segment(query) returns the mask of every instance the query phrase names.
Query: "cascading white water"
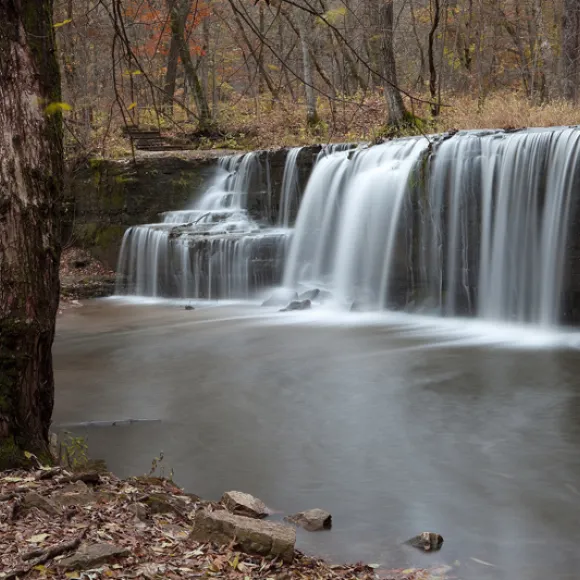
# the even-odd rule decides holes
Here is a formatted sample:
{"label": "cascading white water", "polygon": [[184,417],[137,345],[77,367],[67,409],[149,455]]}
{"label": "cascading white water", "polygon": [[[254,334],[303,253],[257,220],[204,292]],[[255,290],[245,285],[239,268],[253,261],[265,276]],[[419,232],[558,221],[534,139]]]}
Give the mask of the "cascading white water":
{"label": "cascading white water", "polygon": [[288,228],[290,223],[291,210],[298,205],[300,191],[297,160],[300,153],[303,148],[301,147],[289,149],[285,162],[281,191],[281,195],[280,208],[278,218],[278,223],[280,227]]}
{"label": "cascading white water", "polygon": [[452,136],[434,137],[430,152],[426,138],[399,140],[351,152],[338,152],[322,155],[310,176],[299,212],[284,274],[284,286],[321,285],[333,292],[339,303],[355,302],[368,307],[413,307],[451,316],[471,313],[487,319],[554,325],[559,319],[567,237],[574,194],[580,183],[580,131],[576,128],[514,132],[462,132]]}
{"label": "cascading white water", "polygon": [[359,300],[376,307],[384,306],[387,299],[385,292],[392,262],[395,234],[410,176],[421,154],[427,148],[427,141],[420,139],[407,139],[353,151],[341,151],[323,155],[316,165],[307,185],[299,213],[284,275],[284,286],[292,287],[300,283],[311,285],[331,285],[339,301]]}
{"label": "cascading white water", "polygon": [[166,212],[161,223],[128,228],[123,239],[118,266],[117,294],[129,293],[146,296],[177,296],[187,298],[247,298],[256,287],[271,284],[275,281],[275,264],[281,260],[281,251],[285,246],[287,232],[266,230],[250,218],[246,209],[248,192],[260,171],[258,152],[226,157],[220,160],[214,179],[195,207],[189,210]]}

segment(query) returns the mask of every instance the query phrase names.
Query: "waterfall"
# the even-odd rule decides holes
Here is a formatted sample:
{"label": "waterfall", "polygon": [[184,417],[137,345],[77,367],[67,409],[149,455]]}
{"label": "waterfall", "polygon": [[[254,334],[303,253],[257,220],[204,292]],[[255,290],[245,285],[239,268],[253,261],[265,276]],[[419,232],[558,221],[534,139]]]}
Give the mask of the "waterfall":
{"label": "waterfall", "polygon": [[298,198],[300,193],[299,188],[298,168],[297,161],[299,154],[303,147],[298,147],[289,149],[285,162],[281,191],[281,200],[278,220],[278,224],[282,227],[289,228],[291,212],[298,203]]}
{"label": "waterfall", "polygon": [[[331,144],[320,149],[302,195],[298,185],[299,159],[314,161],[311,150],[302,156],[303,147],[287,151],[279,203],[271,200],[271,184],[281,182],[270,174],[271,167],[280,167],[279,153],[256,152],[221,158],[215,176],[201,199],[192,209],[166,212],[159,223],[131,227],[125,234],[119,260],[118,293],[205,298],[248,298],[261,288],[282,283],[286,288],[323,287],[338,305],[360,309],[398,309],[439,316],[475,316],[486,319],[548,326],[579,319],[580,269],[573,266],[580,251],[580,240],[568,234],[578,221],[577,193],[580,189],[580,128],[547,128],[517,131],[465,131],[452,134],[397,139],[378,145]],[[262,213],[260,219],[250,217],[247,200]],[[289,229],[296,207],[298,211],[294,227]]]}
{"label": "waterfall", "polygon": [[450,316],[475,315],[485,319],[555,325],[560,318],[569,226],[580,181],[580,131],[576,128],[549,128],[510,133],[485,131],[431,137],[431,144],[424,138],[403,139],[353,151],[326,152],[315,166],[304,193],[286,263],[283,282],[288,287],[321,285],[332,290],[338,303],[374,308],[404,308]]}
{"label": "waterfall", "polygon": [[215,175],[204,194],[192,209],[164,212],[162,222],[128,228],[124,236],[119,258],[116,293],[160,297],[205,298],[249,298],[257,288],[274,285],[280,280],[287,233],[266,228],[248,216],[247,199],[250,190],[257,187],[261,172],[258,152],[220,158]]}
{"label": "waterfall", "polygon": [[386,288],[393,259],[396,232],[410,177],[422,152],[427,148],[427,141],[420,139],[410,139],[391,142],[378,146],[350,151],[340,151],[323,155],[316,165],[306,188],[296,224],[284,276],[284,286],[292,287],[299,283],[310,285],[330,285],[340,301],[364,300],[368,306],[381,307],[387,303]]}

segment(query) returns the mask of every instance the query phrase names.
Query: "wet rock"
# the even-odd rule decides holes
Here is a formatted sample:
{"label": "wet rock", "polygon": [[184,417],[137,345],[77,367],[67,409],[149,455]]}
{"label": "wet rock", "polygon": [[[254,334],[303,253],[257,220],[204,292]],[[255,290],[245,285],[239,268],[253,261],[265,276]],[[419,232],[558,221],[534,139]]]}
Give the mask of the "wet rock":
{"label": "wet rock", "polygon": [[56,516],[60,514],[60,511],[54,502],[34,492],[32,492],[25,495],[23,499],[23,503],[22,508],[27,509],[36,508],[48,514],[49,515]]}
{"label": "wet rock", "polygon": [[211,511],[204,509],[196,514],[193,529],[190,536],[192,540],[200,542],[213,542],[221,545],[225,545],[235,540],[240,549],[247,553],[278,557],[287,562],[292,562],[294,555],[294,548],[296,533],[294,528],[283,524],[234,515],[225,510]]}
{"label": "wet rock", "polygon": [[425,551],[435,551],[440,550],[444,541],[442,536],[436,533],[430,532],[424,532],[408,540],[406,543],[411,546]]}
{"label": "wet rock", "polygon": [[302,301],[298,300],[295,300],[291,302],[284,308],[279,311],[281,312],[292,311],[305,310],[311,308],[311,301],[307,299]]}
{"label": "wet rock", "polygon": [[318,297],[320,293],[320,289],[316,288],[314,289],[308,290],[300,294],[297,299],[301,301],[308,300],[313,301],[311,300],[315,300]]}
{"label": "wet rock", "polygon": [[298,299],[298,295],[297,292],[286,289],[281,288],[276,290],[275,290],[273,294],[266,300],[262,304],[262,306],[282,306],[286,304],[290,301]]}
{"label": "wet rock", "polygon": [[297,513],[286,518],[289,521],[300,526],[308,531],[318,531],[331,529],[332,525],[332,517],[330,513],[321,509],[316,508]]}
{"label": "wet rock", "polygon": [[258,519],[266,517],[270,512],[265,504],[259,499],[247,493],[236,491],[230,491],[224,493],[221,499],[221,503],[232,513]]}
{"label": "wet rock", "polygon": [[196,309],[194,307],[190,305],[186,305],[185,308],[186,311],[191,311]]}
{"label": "wet rock", "polygon": [[58,562],[57,566],[62,569],[72,569],[79,570],[92,568],[101,564],[109,562],[114,559],[129,556],[131,552],[129,549],[116,546],[111,544],[104,543],[100,544],[83,544],[76,553],[69,557],[63,559]]}

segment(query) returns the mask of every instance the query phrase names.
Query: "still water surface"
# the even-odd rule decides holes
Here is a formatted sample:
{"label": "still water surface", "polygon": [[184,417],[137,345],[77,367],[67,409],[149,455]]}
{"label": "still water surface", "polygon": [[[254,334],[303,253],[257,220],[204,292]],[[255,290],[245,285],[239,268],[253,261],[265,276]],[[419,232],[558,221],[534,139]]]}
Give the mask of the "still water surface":
{"label": "still water surface", "polygon": [[[362,560],[400,566],[459,562],[460,578],[525,580],[578,579],[580,566],[580,335],[547,333],[456,321],[445,322],[399,315],[340,315],[330,312],[282,313],[248,304],[205,305],[189,312],[176,303],[135,303],[108,298],[67,312],[59,319],[54,350],[57,386],[54,425],[88,437],[91,456],[104,458],[112,470],[123,476],[148,472],[153,457],[163,449],[167,468],[174,468],[176,481],[193,493],[216,499],[227,489],[239,489],[260,496],[271,508],[287,513],[318,506],[333,513],[334,530],[317,534],[298,533],[298,548],[338,560]],[[441,552],[428,558],[399,546],[402,541],[423,530],[440,532],[446,540]],[[80,422],[128,419],[153,420],[120,427],[73,427]]]}

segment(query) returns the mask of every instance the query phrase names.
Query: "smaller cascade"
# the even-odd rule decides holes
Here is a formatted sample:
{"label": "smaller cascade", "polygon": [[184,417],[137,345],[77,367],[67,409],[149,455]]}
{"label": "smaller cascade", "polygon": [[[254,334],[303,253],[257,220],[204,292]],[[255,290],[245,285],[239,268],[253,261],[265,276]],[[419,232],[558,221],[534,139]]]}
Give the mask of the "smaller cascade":
{"label": "smaller cascade", "polygon": [[259,151],[241,155],[229,156],[221,159],[215,175],[204,195],[192,209],[164,213],[162,222],[129,228],[124,236],[120,253],[116,293],[144,296],[217,299],[222,298],[248,298],[256,289],[279,283],[287,232],[267,228],[248,216],[247,199],[251,187],[255,187],[260,176]]}
{"label": "smaller cascade", "polygon": [[303,148],[301,147],[289,149],[285,162],[281,191],[281,198],[280,209],[278,219],[278,223],[281,227],[288,228],[290,224],[290,219],[292,211],[296,214],[299,201],[300,189],[297,160],[300,153]]}

